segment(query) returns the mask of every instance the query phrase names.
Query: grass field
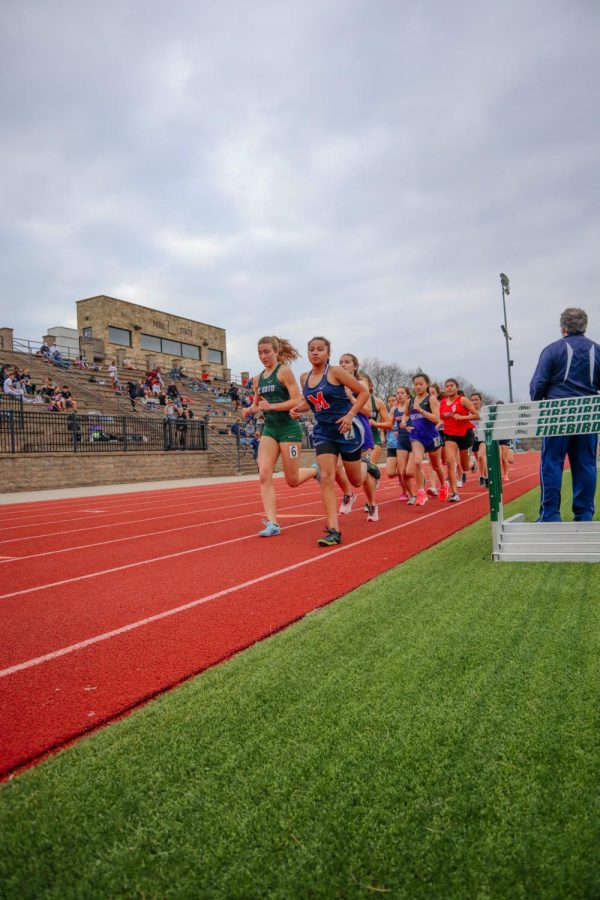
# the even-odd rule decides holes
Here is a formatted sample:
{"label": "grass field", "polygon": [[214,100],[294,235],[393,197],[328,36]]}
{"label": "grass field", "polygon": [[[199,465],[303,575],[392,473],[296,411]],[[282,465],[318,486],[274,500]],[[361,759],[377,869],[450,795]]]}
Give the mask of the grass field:
{"label": "grass field", "polygon": [[[0,894],[4,897],[367,897],[382,893],[405,898],[596,898],[600,896],[600,567],[589,564],[494,564],[489,560],[490,530],[486,519],[317,613],[5,784],[0,790]],[[535,491],[508,507],[534,519],[539,495]]]}

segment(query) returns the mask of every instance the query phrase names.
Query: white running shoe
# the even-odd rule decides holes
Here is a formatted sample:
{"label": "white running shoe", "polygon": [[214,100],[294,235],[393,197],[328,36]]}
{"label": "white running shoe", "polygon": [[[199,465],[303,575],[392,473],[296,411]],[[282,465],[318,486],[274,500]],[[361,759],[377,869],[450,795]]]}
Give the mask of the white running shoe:
{"label": "white running shoe", "polygon": [[350,514],[353,506],[357,499],[357,495],[353,493],[349,495],[344,495],[339,510],[339,514]]}
{"label": "white running shoe", "polygon": [[369,506],[368,510],[367,521],[371,522],[375,522],[379,521],[379,516],[378,505]]}

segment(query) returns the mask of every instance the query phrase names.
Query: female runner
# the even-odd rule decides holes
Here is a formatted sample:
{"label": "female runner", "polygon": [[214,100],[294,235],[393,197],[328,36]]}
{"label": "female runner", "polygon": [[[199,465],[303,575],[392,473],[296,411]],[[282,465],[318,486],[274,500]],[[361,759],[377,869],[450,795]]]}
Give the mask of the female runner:
{"label": "female runner", "polygon": [[264,424],[258,450],[258,463],[261,493],[266,519],[265,528],[258,533],[262,537],[278,536],[282,531],[277,521],[275,487],[273,483],[273,474],[277,460],[281,455],[285,480],[290,487],[295,487],[316,476],[315,468],[299,468],[302,439],[302,430],[299,422],[291,418],[289,411],[301,401],[298,385],[288,364],[299,357],[299,353],[287,340],[273,336],[265,336],[258,341],[258,356],[265,369],[253,379],[254,399],[253,404],[242,412],[245,417],[260,411],[264,416]]}
{"label": "female runner", "polygon": [[[363,485],[367,500],[365,507],[368,521],[378,521],[379,515],[374,493],[377,487],[380,476],[380,470],[369,459],[375,447],[375,437],[372,431],[369,417],[371,413],[371,404],[367,403],[356,416],[363,425],[364,436],[362,448],[364,460],[368,470],[368,476]],[[349,514],[357,497],[344,470],[342,462],[338,460],[336,471],[336,480],[343,492],[343,498],[338,511],[343,514]],[[359,360],[354,354],[348,353],[340,356],[339,365],[357,379],[361,385],[369,390],[369,377],[359,373]],[[348,388],[346,392],[349,400],[354,401],[355,396]]]}
{"label": "female runner", "polygon": [[398,478],[397,453],[397,422],[396,415],[402,416],[402,410],[399,410],[399,402],[395,395],[390,395],[387,399],[387,409],[390,422],[386,431],[386,445],[387,449],[386,458],[386,476],[390,479]]}
{"label": "female runner", "polygon": [[[308,356],[312,366],[311,371],[301,376],[304,401],[295,406],[289,413],[296,419],[306,410],[311,410],[316,418],[313,436],[317,457],[316,472],[320,482],[322,499],[326,517],[326,535],[316,542],[321,546],[333,546],[341,543],[335,486],[337,460],[341,457],[345,472],[354,487],[361,487],[367,475],[367,461],[362,459],[363,425],[355,416],[369,400],[368,389],[341,366],[330,366],[330,343],[325,337],[315,337],[308,343]],[[354,403],[347,397],[346,388],[350,389],[355,397]]]}
{"label": "female runner", "polygon": [[[514,460],[514,454],[512,442],[510,439],[504,439],[498,441],[500,452],[501,473],[502,475],[503,481],[510,481],[510,467]],[[496,404],[501,405],[505,402],[500,400]]]}
{"label": "female runner", "polygon": [[401,490],[400,501],[406,501],[408,505],[415,505],[417,498],[414,486],[414,467],[410,458],[412,449],[409,431],[403,421],[405,409],[411,398],[409,390],[404,386],[398,386],[396,395],[398,407],[394,415],[396,428],[397,444],[396,456],[399,481]]}
{"label": "female runner", "polygon": [[444,424],[446,461],[451,495],[448,502],[456,502],[460,499],[457,490],[457,472],[459,463],[464,474],[469,471],[469,450],[473,440],[473,427],[471,423],[480,418],[479,413],[472,402],[459,393],[459,385],[455,378],[446,379],[444,394],[439,406],[440,416]]}
{"label": "female runner", "polygon": [[423,459],[426,452],[431,466],[440,480],[439,500],[446,500],[447,492],[441,460],[441,446],[439,434],[436,426],[439,421],[439,405],[437,399],[429,393],[430,379],[425,373],[419,373],[413,377],[414,397],[407,402],[402,422],[408,426],[417,485],[417,494],[416,505],[423,506],[428,500],[425,488],[425,478],[423,468]]}
{"label": "female runner", "polygon": [[374,384],[369,374],[363,373],[360,380],[366,381],[370,394],[370,400],[369,423],[372,431],[374,446],[371,452],[370,457],[372,463],[377,465],[381,456],[383,448],[382,436],[381,431],[385,431],[389,428],[390,420],[386,407],[382,399],[374,395]]}
{"label": "female runner", "polygon": [[[477,459],[477,468],[479,472],[479,483],[482,487],[488,485],[487,459],[485,441],[481,441],[474,435],[472,450]],[[470,398],[477,412],[480,413],[482,402],[482,398],[480,392],[472,392]]]}

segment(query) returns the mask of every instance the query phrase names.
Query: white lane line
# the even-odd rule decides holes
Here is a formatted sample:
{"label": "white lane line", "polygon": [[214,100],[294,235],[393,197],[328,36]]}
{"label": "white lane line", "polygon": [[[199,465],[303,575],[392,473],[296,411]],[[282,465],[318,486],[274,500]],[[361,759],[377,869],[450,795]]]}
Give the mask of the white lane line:
{"label": "white lane line", "polygon": [[[101,529],[121,527],[158,520],[162,521],[166,519],[185,515],[189,516],[207,512],[216,512],[214,505],[213,507],[196,508],[189,510],[181,510],[171,513],[163,513],[159,515],[146,517],[139,519],[132,519],[122,522],[113,521],[101,524],[92,524],[87,527],[81,527],[59,531],[53,530],[52,535],[54,537],[75,533],[79,534],[85,531],[95,531]],[[43,531],[33,535],[0,540],[0,545],[8,543],[21,543],[25,541],[41,540],[47,536],[47,532]],[[256,496],[241,503],[239,499],[234,503],[220,506],[216,510],[233,508],[238,509],[243,506],[248,505],[255,506],[260,503],[260,498]],[[298,492],[298,496],[309,496],[308,492]],[[125,511],[117,513],[111,513],[111,515],[124,515]],[[259,508],[257,515],[261,514]]]}
{"label": "white lane line", "polygon": [[[256,482],[244,482],[237,484],[196,485],[185,488],[166,488],[158,490],[87,496],[62,500],[44,501],[32,501],[25,504],[7,504],[7,508],[22,521],[44,515],[54,516],[57,512],[82,512],[82,506],[100,504],[108,507],[113,506],[117,508],[124,503],[131,505],[136,504],[143,504],[151,501],[153,497],[164,499],[166,504],[171,499],[182,497],[187,498],[198,493],[214,495],[223,493],[219,488],[231,488],[224,493],[234,493],[249,484],[256,486]],[[23,508],[15,510],[15,506]]]}
{"label": "white lane line", "polygon": [[[335,554],[347,551],[443,513],[452,512],[452,507],[444,506],[434,512],[365,537],[346,545],[342,545],[301,561],[205,596],[126,625],[59,649],[46,654],[14,665],[0,671],[0,679],[56,659],[95,644],[184,612],[204,604],[246,589],[255,585],[291,572],[314,563],[329,559]],[[484,495],[478,495],[464,501],[465,505]]]}
{"label": "white lane line", "polygon": [[[19,557],[0,557],[0,565],[4,562],[15,561],[19,562],[71,552],[88,549],[135,540],[140,540],[148,537],[166,535],[196,528],[203,528],[214,525],[226,523],[248,518],[255,518],[261,516],[261,510],[249,512],[238,516],[229,516],[221,519],[192,523],[192,524],[139,534],[123,536],[113,539],[41,552]],[[288,509],[320,503],[320,496],[316,494],[314,499],[307,502],[286,507]],[[278,514],[278,518],[296,518],[303,517],[314,518],[314,512],[304,514],[292,514],[288,516],[284,514]]]}
{"label": "white lane line", "polygon": [[[9,599],[16,596],[20,596],[54,588],[106,575],[176,558],[226,546],[239,541],[246,540],[256,537],[256,533],[252,534],[185,550],[122,565],[77,576],[0,595],[0,600]],[[487,494],[483,493],[474,495],[462,501],[462,505],[476,499],[485,498]],[[432,514],[421,516],[407,524],[413,524],[427,518]],[[512,482],[515,484],[532,476],[528,475]],[[295,528],[307,523],[301,522],[288,527]],[[322,520],[322,514],[312,520],[316,522]],[[393,500],[385,501],[385,503],[396,502]]]}
{"label": "white lane line", "polygon": [[[195,505],[200,497],[219,501],[231,499],[232,494],[237,497],[247,485],[253,489],[252,493],[256,494],[256,482],[243,482],[233,490],[218,492],[211,490],[211,486],[194,488],[178,494],[162,491],[158,492],[159,498],[153,502],[149,491],[138,498],[137,502],[132,502],[129,494],[119,495],[119,501],[112,504],[102,502],[107,507],[104,514],[117,514],[134,513],[150,509],[171,508],[176,501],[179,506]],[[58,509],[56,507],[36,513],[31,513],[26,517],[13,518],[11,526],[0,528],[0,533],[19,527],[24,528],[56,523],[57,513],[74,516],[87,511],[79,506],[71,506]],[[85,519],[74,518],[73,521],[85,521]],[[91,498],[84,498],[89,506]],[[249,488],[247,492],[250,496],[251,492]]]}

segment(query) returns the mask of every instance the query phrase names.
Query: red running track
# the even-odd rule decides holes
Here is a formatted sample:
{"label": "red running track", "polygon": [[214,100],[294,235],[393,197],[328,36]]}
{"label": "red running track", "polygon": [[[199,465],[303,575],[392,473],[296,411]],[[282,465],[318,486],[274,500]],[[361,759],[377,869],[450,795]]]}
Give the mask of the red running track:
{"label": "red running track", "polygon": [[[397,483],[384,482],[378,493],[380,522],[367,524],[361,498],[350,516],[341,517],[344,544],[326,550],[315,545],[324,525],[318,486],[313,482],[294,490],[276,481],[282,536],[265,540],[256,537],[262,512],[257,481],[5,506],[0,535],[0,701],[0,778],[6,776],[123,714],[151,698],[337,598],[487,514],[487,492],[473,479],[465,485],[458,505],[431,500],[423,509],[399,504]],[[505,499],[512,499],[538,484],[538,456],[518,455],[511,482],[505,486]]]}

